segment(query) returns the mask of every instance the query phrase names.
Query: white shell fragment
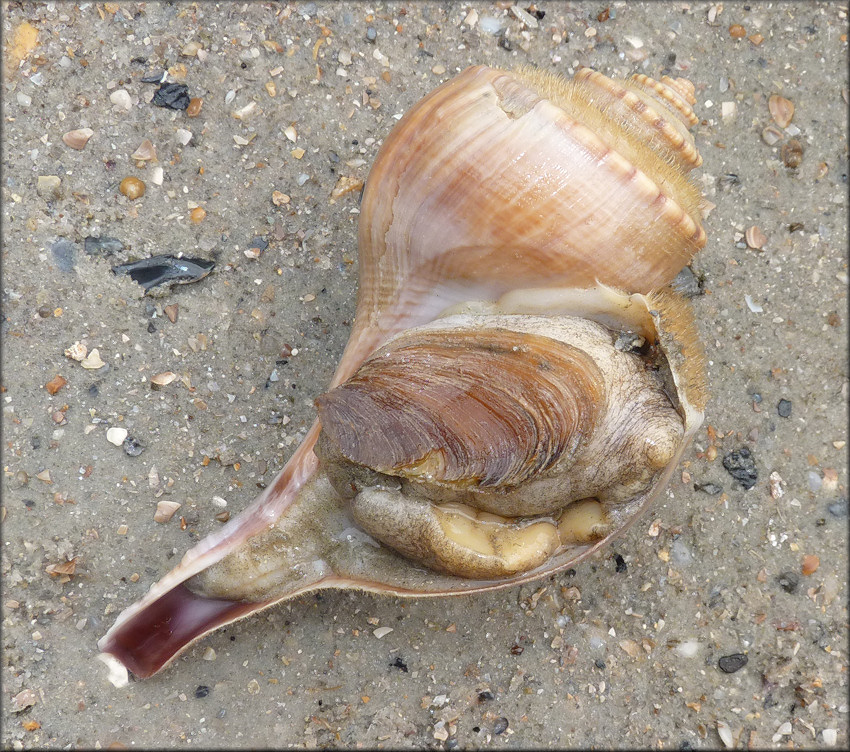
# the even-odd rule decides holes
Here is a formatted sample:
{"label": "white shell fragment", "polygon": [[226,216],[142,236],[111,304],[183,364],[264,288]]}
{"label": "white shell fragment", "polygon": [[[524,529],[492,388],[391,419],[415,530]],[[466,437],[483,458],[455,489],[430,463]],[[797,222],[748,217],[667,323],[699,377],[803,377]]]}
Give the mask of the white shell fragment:
{"label": "white shell fragment", "polygon": [[145,161],[156,161],[157,159],[156,149],[149,139],[144,139],[136,150],[131,156],[132,160]]}
{"label": "white shell fragment", "polygon": [[187,145],[191,140],[193,136],[192,132],[186,129],[180,128],[175,133],[175,139],[182,145]]}
{"label": "white shell fragment", "polygon": [[69,348],[65,349],[64,354],[66,357],[79,362],[85,359],[88,351],[86,346],[78,341],[75,341],[73,345]]}
{"label": "white shell fragment", "polygon": [[132,99],[129,93],[124,89],[118,89],[110,94],[110,100],[113,104],[122,108],[128,111],[132,108]]}
{"label": "white shell fragment", "polygon": [[380,639],[392,632],[394,628],[388,627],[379,627],[373,631],[373,635],[378,639]]}
{"label": "white shell fragment", "polygon": [[105,365],[100,356],[97,348],[94,348],[81,363],[82,367],[91,370],[97,370]]}
{"label": "white shell fragment", "polygon": [[181,505],[181,503],[163,500],[158,502],[154,518],[155,522],[164,524],[168,522],[174,515]]}
{"label": "white shell fragment", "polygon": [[296,142],[297,137],[297,133],[295,128],[291,125],[284,129],[284,134],[292,143]]}
{"label": "white shell fragment", "polygon": [[152,385],[160,387],[169,385],[178,378],[176,374],[170,371],[166,371],[155,375],[151,378]]}
{"label": "white shell fragment", "polygon": [[121,446],[127,437],[128,432],[125,428],[119,427],[110,427],[107,432],[106,435],[107,440],[112,444],[116,446]]}

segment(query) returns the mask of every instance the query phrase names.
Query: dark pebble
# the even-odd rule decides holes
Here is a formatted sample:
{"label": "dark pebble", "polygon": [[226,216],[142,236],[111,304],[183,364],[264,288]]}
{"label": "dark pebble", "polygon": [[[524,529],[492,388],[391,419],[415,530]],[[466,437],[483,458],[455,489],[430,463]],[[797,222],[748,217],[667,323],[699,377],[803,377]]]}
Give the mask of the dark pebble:
{"label": "dark pebble", "polygon": [[390,666],[400,669],[403,673],[408,673],[408,667],[403,661],[400,657],[396,657],[394,662]]}
{"label": "dark pebble", "polygon": [[524,648],[517,644],[514,644],[510,649],[510,653],[517,656],[522,654],[524,652]]}
{"label": "dark pebble", "polygon": [[704,294],[703,285],[701,281],[689,266],[685,266],[674,279],[671,284],[672,288],[681,295],[687,298],[693,298]]}
{"label": "dark pebble", "polygon": [[511,40],[504,36],[502,36],[499,41],[499,46],[507,51],[511,51],[515,48]]}
{"label": "dark pebble", "polygon": [[88,389],[88,394],[92,397],[97,397],[99,394],[99,390],[97,385],[96,384],[92,384]]}
{"label": "dark pebble", "polygon": [[87,255],[108,256],[124,249],[123,242],[117,238],[107,237],[96,237],[90,236],[85,238],[84,243],[84,250]]}
{"label": "dark pebble", "polygon": [[258,249],[261,251],[265,251],[269,247],[269,242],[265,239],[259,236],[256,236],[249,242],[248,247]]}
{"label": "dark pebble", "polygon": [[130,456],[139,456],[144,451],[144,447],[134,438],[128,434],[123,443],[124,452]]}
{"label": "dark pebble", "polygon": [[42,318],[47,318],[52,315],[53,311],[49,306],[41,306],[38,310],[38,315]]}
{"label": "dark pebble", "polygon": [[721,670],[726,673],[735,673],[748,664],[748,658],[745,654],[739,653],[735,653],[719,658],[718,665]]}
{"label": "dark pebble", "polygon": [[495,722],[493,728],[493,735],[499,735],[505,732],[508,728],[509,724],[508,719],[504,717],[499,717]]}
{"label": "dark pebble", "polygon": [[722,463],[724,467],[734,479],[738,481],[745,490],[748,490],[755,486],[758,478],[758,473],[751,455],[750,451],[746,446],[740,449],[729,453],[723,458]]}
{"label": "dark pebble", "polygon": [[148,333],[156,333],[157,330],[155,325],[153,322],[149,322],[147,326],[147,329]]}
{"label": "dark pebble", "polygon": [[366,40],[371,43],[375,43],[377,35],[376,29],[370,25],[366,30]]}
{"label": "dark pebble", "polygon": [[27,509],[31,509],[35,508],[36,504],[35,501],[29,499],[25,499],[24,498],[23,503]]}
{"label": "dark pebble", "polygon": [[780,417],[786,418],[790,416],[792,412],[792,402],[783,398],[784,399],[780,399],[777,405],[777,410]]}
{"label": "dark pebble", "polygon": [[196,689],[194,694],[196,698],[203,698],[209,695],[210,691],[210,687],[203,685],[199,685]]}
{"label": "dark pebble", "polygon": [[829,514],[839,519],[848,517],[848,501],[846,498],[842,498],[832,503],[828,507]]}
{"label": "dark pebble", "polygon": [[492,700],[494,699],[494,694],[489,690],[485,690],[478,693],[478,698],[480,702]]}
{"label": "dark pebble", "polygon": [[618,573],[625,573],[627,570],[627,564],[625,560],[619,553],[614,554],[613,558],[615,562],[615,571]]}
{"label": "dark pebble", "polygon": [[793,594],[796,590],[799,584],[799,577],[797,573],[789,570],[781,573],[777,577],[778,584],[787,592]]}
{"label": "dark pebble", "polygon": [[63,238],[58,240],[51,246],[51,250],[58,269],[64,272],[72,272],[76,262],[76,245],[72,242]]}
{"label": "dark pebble", "polygon": [[753,393],[752,396],[752,400],[755,404],[759,404],[761,403],[763,398],[762,398],[761,394],[757,393]]}
{"label": "dark pebble", "polygon": [[709,482],[707,483],[695,483],[693,487],[695,491],[700,491],[712,496],[720,494],[723,490],[722,486]]}
{"label": "dark pebble", "polygon": [[606,668],[606,664],[604,660],[598,658],[594,660],[594,664],[598,669],[602,670]]}
{"label": "dark pebble", "polygon": [[190,102],[190,97],[188,93],[188,88],[185,84],[171,83],[163,83],[155,93],[152,101],[154,105],[168,108],[176,110],[186,110]]}

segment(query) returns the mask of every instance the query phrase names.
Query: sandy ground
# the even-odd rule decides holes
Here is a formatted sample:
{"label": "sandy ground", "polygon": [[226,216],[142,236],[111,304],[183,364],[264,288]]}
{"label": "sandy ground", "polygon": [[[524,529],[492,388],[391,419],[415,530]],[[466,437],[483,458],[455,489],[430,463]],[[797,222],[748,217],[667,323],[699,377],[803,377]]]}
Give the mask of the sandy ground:
{"label": "sandy ground", "polygon": [[[4,3],[4,44],[11,56],[3,83],[3,747],[483,747],[815,747],[847,744],[847,50],[847,9],[839,3],[603,3],[538,3],[543,19],[517,18],[511,3]],[[709,243],[692,264],[705,292],[693,300],[707,349],[712,396],[704,423],[665,494],[628,534],[574,571],[504,592],[455,599],[409,600],[333,591],[305,596],[210,635],[155,678],[115,689],[96,655],[96,641],[193,543],[222,524],[215,516],[243,509],[280,468],[313,421],[312,401],[328,381],[351,327],[357,280],[357,191],[330,201],[340,176],[362,180],[396,117],[438,84],[473,63],[509,67],[526,61],[570,76],[581,65],[619,77],[638,71],[686,76],[696,84],[696,141],[705,161],[697,179],[714,208],[705,222]],[[181,252],[216,260],[216,270],[204,280],[153,299],[111,265],[153,254]],[[166,68],[204,103],[198,117],[154,106],[143,75]],[[744,446],[753,456],[759,480],[746,491],[722,467],[723,456]],[[771,136],[768,98],[778,93],[794,104],[793,120]],[[89,370],[63,353],[77,341],[97,350],[105,366]],[[105,438],[109,427],[124,427],[145,449],[133,457]],[[117,190],[127,175],[146,182],[145,196],[132,202]],[[83,127],[94,133],[82,151],[64,145],[62,134]],[[154,144],[159,161],[138,164],[130,157],[145,138]],[[119,250],[84,251],[86,237],[117,237]],[[169,523],[153,521],[162,499],[182,504]],[[150,389],[150,378],[168,370],[181,378],[161,390]],[[755,225],[765,237],[748,248],[745,232]],[[67,383],[52,396],[45,386],[59,374]],[[255,237],[269,246],[246,257]],[[197,225],[190,218],[196,205],[207,213]],[[163,309],[179,306],[175,323]]]}

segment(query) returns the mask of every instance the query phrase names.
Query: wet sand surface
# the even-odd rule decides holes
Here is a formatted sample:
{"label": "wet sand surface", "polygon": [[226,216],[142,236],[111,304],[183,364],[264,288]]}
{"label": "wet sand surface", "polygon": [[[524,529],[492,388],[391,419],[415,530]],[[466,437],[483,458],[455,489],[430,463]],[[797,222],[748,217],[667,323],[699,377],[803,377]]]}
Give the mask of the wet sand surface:
{"label": "wet sand surface", "polygon": [[[611,748],[822,747],[847,745],[847,9],[838,3],[375,3],[46,3],[4,5],[3,156],[3,743],[6,748],[157,747]],[[583,65],[620,78],[635,72],[688,77],[696,86],[696,143],[705,161],[696,178],[713,208],[704,222],[709,242],[692,264],[700,293],[692,300],[706,348],[711,392],[706,418],[665,493],[626,535],[573,570],[515,589],[452,599],[404,599],[330,590],[300,597],[209,635],[154,678],[113,688],[95,645],[121,611],[144,594],[195,542],[247,506],[290,456],[314,420],[313,401],[328,383],[352,326],[357,280],[357,210],[360,185],[395,120],[434,87],[474,63],[510,68],[525,62],[570,76]],[[153,298],[111,266],[153,255],[180,253],[216,261],[208,277]],[[157,85],[140,79],[163,69],[203,105],[195,116],[151,103]],[[724,469],[723,459],[746,448],[758,477],[748,491]],[[132,200],[119,189],[128,176],[145,183],[145,195]],[[84,128],[93,131],[81,150],[65,144],[63,134]],[[181,505],[167,523],[153,518],[163,500]],[[64,355],[76,342],[86,346],[87,362]],[[151,378],[169,372],[177,378],[152,390]]]}

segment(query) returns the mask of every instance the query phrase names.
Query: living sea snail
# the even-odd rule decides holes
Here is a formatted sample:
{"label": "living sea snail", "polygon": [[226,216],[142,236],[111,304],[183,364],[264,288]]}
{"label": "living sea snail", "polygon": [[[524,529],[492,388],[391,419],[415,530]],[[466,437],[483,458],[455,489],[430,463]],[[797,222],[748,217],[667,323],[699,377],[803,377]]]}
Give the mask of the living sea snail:
{"label": "living sea snail", "polygon": [[421,99],[395,126],[379,151],[362,196],[359,230],[359,293],[353,330],[328,391],[317,399],[318,419],[282,471],[249,508],[197,545],[137,603],[126,609],[98,645],[108,661],[117,661],[141,678],[154,674],[197,638],[224,624],[309,590],[334,586],[414,596],[461,594],[503,587],[546,576],[572,566],[628,527],[664,486],[702,418],[707,397],[704,359],[690,307],[668,285],[705,242],[699,192],[687,173],[702,163],[688,129],[696,123],[691,82],[638,75],[621,82],[584,68],[570,81],[527,67],[511,72],[478,66],[468,69]]}

